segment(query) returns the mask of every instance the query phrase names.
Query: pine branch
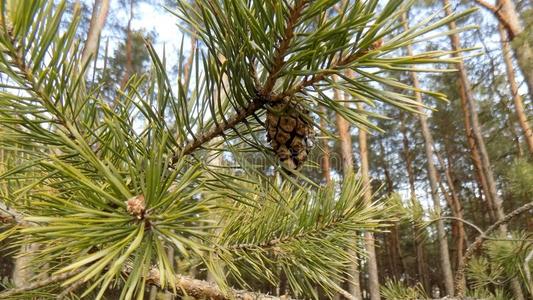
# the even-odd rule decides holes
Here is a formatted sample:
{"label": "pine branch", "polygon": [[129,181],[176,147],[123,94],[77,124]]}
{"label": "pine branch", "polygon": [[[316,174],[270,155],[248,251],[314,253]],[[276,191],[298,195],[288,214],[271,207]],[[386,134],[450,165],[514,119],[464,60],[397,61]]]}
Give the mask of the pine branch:
{"label": "pine branch", "polygon": [[[333,75],[336,71],[326,70],[316,74],[309,79],[304,80],[294,87],[286,91],[279,94],[275,94],[267,93],[268,89],[268,80],[264,88],[260,91],[261,95],[256,96],[246,107],[235,114],[227,122],[218,125],[201,134],[194,140],[183,147],[182,151],[175,154],[172,159],[172,164],[175,164],[182,155],[188,155],[204,145],[206,143],[217,137],[221,136],[225,131],[233,128],[253,115],[267,103],[282,101],[286,97],[290,97],[301,91],[305,88],[313,85],[323,80],[329,75]],[[361,50],[334,63],[333,68],[338,68],[348,64],[367,54],[370,51],[379,47],[381,43],[377,43],[365,50]],[[272,75],[268,79],[275,77],[276,72]],[[264,96],[265,92],[268,96]]]}
{"label": "pine branch", "polygon": [[338,59],[332,66],[329,70],[325,70],[313,75],[310,79],[304,80],[292,88],[280,94],[273,97],[273,101],[278,101],[286,97],[290,97],[301,91],[305,88],[313,85],[323,80],[328,76],[337,73],[333,69],[339,68],[353,62],[361,57],[365,55],[370,51],[375,49],[379,47],[381,42],[374,44],[367,49],[357,51],[357,52],[347,56],[342,59]]}
{"label": "pine branch", "polygon": [[176,163],[180,156],[190,154],[211,140],[222,135],[225,131],[235,127],[238,124],[244,121],[258,110],[263,107],[265,103],[272,102],[275,97],[271,97],[271,93],[277,79],[280,71],[285,63],[284,58],[289,48],[291,42],[294,36],[294,29],[308,0],[299,0],[291,9],[285,30],[273,57],[273,65],[270,70],[267,80],[256,97],[244,108],[231,117],[223,124],[219,124],[203,133],[197,138],[188,144],[182,149],[181,153],[177,153],[172,159],[172,164]]}
{"label": "pine branch", "polygon": [[238,124],[242,122],[247,118],[252,115],[267,102],[260,97],[257,97],[248,104],[248,106],[241,110],[231,117],[224,124],[220,124],[201,134],[194,140],[185,145],[181,151],[173,156],[172,160],[172,164],[174,164],[184,155],[188,155],[204,145],[206,143],[217,137],[222,135],[226,130],[233,128]]}
{"label": "pine branch", "polygon": [[[178,294],[192,296],[199,299],[229,300],[234,299],[250,300],[254,299],[259,300],[288,300],[293,298],[286,296],[279,297],[242,290],[231,289],[226,293],[219,288],[216,284],[177,274],[175,283],[173,287],[164,287],[169,290],[176,290]],[[0,298],[4,299],[14,295],[46,287],[61,282],[84,271],[84,267],[65,273],[52,276],[46,278],[21,287],[6,290],[0,293]],[[28,224],[18,217],[21,214],[12,209],[0,209],[0,222],[3,223],[19,225],[25,225]],[[161,280],[159,270],[153,266],[146,276],[146,282],[162,288]],[[129,276],[133,270],[132,265],[126,265],[122,271],[125,276]],[[74,289],[79,287],[80,282],[76,282],[65,291]],[[62,293],[61,296],[66,296],[67,293]]]}
{"label": "pine branch", "polygon": [[339,223],[346,220],[341,219],[334,220],[323,226],[321,226],[312,230],[308,231],[301,232],[293,236],[288,236],[276,238],[265,242],[254,244],[250,243],[233,245],[226,247],[228,250],[237,251],[244,251],[256,249],[261,248],[265,250],[277,247],[278,245],[289,242],[294,241],[326,231],[331,228],[335,226]]}
{"label": "pine branch", "polygon": [[472,257],[475,251],[477,251],[488,237],[491,234],[501,226],[506,224],[510,221],[515,217],[523,213],[528,211],[533,208],[533,202],[529,202],[508,214],[507,215],[490,226],[480,235],[476,239],[467,249],[462,259],[459,264],[457,269],[455,278],[456,294],[457,297],[462,298],[464,297],[465,287],[464,276],[465,268],[469,261]]}
{"label": "pine branch", "polygon": [[25,56],[16,38],[13,33],[12,25],[8,23],[4,23],[3,31],[7,35],[9,42],[16,52],[6,51],[6,53],[12,60],[14,65],[20,72],[22,79],[26,81],[26,88],[33,93],[54,116],[56,118],[55,122],[61,125],[69,132],[69,135],[72,139],[74,136],[70,128],[68,120],[65,117],[57,108],[54,103],[54,102],[58,103],[52,97],[44,92],[39,86],[35,80],[40,76],[35,76],[33,72],[26,61]]}
{"label": "pine branch", "polygon": [[[226,294],[213,283],[184,276],[179,275],[176,280],[175,287],[179,295],[186,296],[191,296],[197,299],[229,300],[289,300],[294,299],[287,295],[280,296],[280,297],[241,290],[232,289]],[[156,269],[152,269],[147,279],[147,283],[155,285],[161,288],[159,273]],[[351,300],[355,300],[357,299],[345,290],[340,290],[339,293],[344,297]],[[166,290],[172,290],[168,286]]]}
{"label": "pine branch", "polygon": [[275,52],[273,62],[273,66],[270,71],[267,79],[261,91],[261,95],[264,97],[268,97],[271,93],[277,79],[280,71],[285,63],[284,58],[289,48],[291,42],[294,36],[294,29],[299,18],[300,17],[304,7],[307,4],[308,0],[298,0],[295,4],[295,6],[290,9],[290,13],[287,22],[287,26],[285,29],[284,35],[279,44]]}

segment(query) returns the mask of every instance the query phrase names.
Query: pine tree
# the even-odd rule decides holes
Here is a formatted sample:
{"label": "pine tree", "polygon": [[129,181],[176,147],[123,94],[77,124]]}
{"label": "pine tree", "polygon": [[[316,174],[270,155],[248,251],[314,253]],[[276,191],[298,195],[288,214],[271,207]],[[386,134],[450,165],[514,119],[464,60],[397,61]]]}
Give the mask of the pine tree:
{"label": "pine tree", "polygon": [[[415,112],[421,103],[401,92],[414,88],[382,75],[383,70],[417,70],[413,65],[455,62],[448,51],[431,51],[403,57],[397,51],[426,34],[471,12],[466,10],[435,21],[424,20],[402,33],[388,36],[398,28],[399,19],[413,1],[390,0],[378,8],[378,0],[346,2],[337,13],[326,15],[320,12],[333,11],[337,1],[277,0],[229,1],[197,0],[195,9],[186,1],[179,1],[175,13],[201,41],[190,80],[179,80],[175,88],[169,79],[165,58],[158,55],[148,40],[145,44],[151,60],[151,70],[143,74],[129,74],[124,84],[117,82],[113,100],[101,91],[102,82],[87,79],[89,61],[85,61],[82,44],[75,39],[80,15],[77,7],[67,28],[60,27],[67,5],[65,1],[27,0],[2,0],[0,30],[2,89],[0,100],[0,143],[6,168],[0,173],[2,230],[0,238],[8,249],[16,251],[23,245],[35,245],[27,269],[36,275],[30,284],[6,289],[0,297],[68,297],[142,299],[150,284],[180,295],[217,299],[246,298],[268,299],[273,297],[262,294],[286,281],[289,296],[315,298],[318,286],[330,297],[338,293],[353,299],[338,283],[351,279],[347,267],[357,263],[353,254],[364,251],[354,240],[354,233],[379,231],[392,222],[392,205],[383,199],[364,200],[367,187],[353,173],[345,175],[341,185],[318,186],[298,170],[308,162],[289,140],[284,143],[296,168],[287,165],[273,143],[284,130],[294,142],[298,136],[308,152],[311,129],[318,127],[317,116],[322,108],[333,111],[356,125],[375,128],[365,117],[374,113],[354,108],[355,102],[382,103]],[[213,275],[214,284],[176,272],[167,255],[171,247],[178,259]],[[248,159],[251,152],[258,154],[284,180],[273,180]],[[351,95],[348,105],[339,104],[331,95],[334,90]],[[232,164],[227,168],[210,164],[214,156],[227,156]],[[441,100],[445,98],[441,93],[414,89]],[[283,117],[296,124],[286,131]],[[287,106],[275,120],[268,118]],[[344,76],[349,69],[358,76]],[[398,92],[389,91],[382,86],[394,87]],[[301,122],[305,132],[297,132]],[[267,132],[275,128],[275,136]]]}

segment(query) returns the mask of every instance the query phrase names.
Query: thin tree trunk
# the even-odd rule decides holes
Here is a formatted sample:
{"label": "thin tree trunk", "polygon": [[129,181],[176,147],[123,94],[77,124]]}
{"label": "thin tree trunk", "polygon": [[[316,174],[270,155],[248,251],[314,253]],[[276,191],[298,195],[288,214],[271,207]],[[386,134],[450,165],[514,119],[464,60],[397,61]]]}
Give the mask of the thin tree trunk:
{"label": "thin tree trunk", "polygon": [[519,93],[514,71],[513,67],[511,50],[507,38],[507,34],[502,24],[498,24],[498,28],[502,45],[503,57],[506,69],[507,76],[511,91],[515,108],[517,119],[520,126],[522,128],[525,139],[530,155],[533,155],[533,132],[530,127],[526,116],[523,104],[522,98]]}
{"label": "thin tree trunk", "polygon": [[[440,202],[440,198],[438,194],[438,182],[436,169],[433,159],[434,155],[433,144],[433,139],[429,129],[425,113],[422,107],[418,105],[418,109],[420,113],[419,118],[426,153],[428,174],[430,184],[431,194],[435,211],[439,214],[442,212]],[[439,219],[437,222],[437,237],[439,245],[439,252],[440,266],[444,281],[445,291],[447,295],[454,295],[453,276],[451,266],[447,239],[443,220]],[[419,82],[415,73],[411,71],[411,76],[414,88],[419,90]],[[406,14],[405,13],[401,15],[405,30],[407,30],[408,26]],[[421,94],[415,90],[415,95],[416,101],[422,104]],[[409,56],[413,55],[412,47],[408,44],[407,51]]]}
{"label": "thin tree trunk", "polygon": [[[459,253],[458,249],[461,249],[457,246],[457,242],[459,239],[459,229],[455,220],[451,224],[451,238],[452,244],[449,248],[450,254],[451,259],[450,260],[452,268],[452,274],[454,269],[454,267],[458,265],[456,264],[457,260],[452,258],[457,258],[458,253]],[[439,188],[445,199],[447,204],[451,209],[453,218],[456,216],[456,210],[454,206],[454,202],[451,195],[447,190],[440,176],[438,176],[439,184]]]}
{"label": "thin tree trunk", "polygon": [[491,12],[498,20],[501,25],[505,28],[508,37],[510,41],[520,41],[520,44],[513,44],[514,55],[525,79],[529,91],[530,99],[533,100],[533,50],[527,41],[527,39],[521,36],[529,32],[525,31],[520,23],[520,17],[512,0],[497,0],[496,5],[492,5],[485,0],[473,0]]}
{"label": "thin tree trunk", "polygon": [[[352,144],[351,136],[349,130],[349,125],[347,121],[340,115],[336,113],[336,119],[337,129],[339,134],[339,138],[341,149],[341,155],[343,174],[346,175],[352,172],[354,168]],[[348,289],[349,293],[357,299],[362,299],[359,271],[359,266],[356,264],[350,266],[350,274],[354,277],[349,282]],[[334,91],[334,96],[336,100],[341,100],[339,91],[337,90]],[[349,253],[355,257],[357,257],[357,253]],[[354,238],[354,242],[357,242],[358,238]]]}
{"label": "thin tree trunk", "polygon": [[186,64],[185,63],[183,74],[184,79],[183,83],[186,88],[189,84],[191,75],[191,71],[193,66],[193,63],[197,46],[197,35],[194,31],[191,36],[191,45],[190,54]]}
{"label": "thin tree trunk", "polygon": [[[483,137],[482,135],[477,112],[477,105],[473,97],[470,84],[463,61],[461,59],[457,66],[459,73],[461,86],[462,86],[470,114],[473,135],[479,151],[483,173],[485,176],[488,187],[495,211],[495,215],[497,220],[503,219],[505,215],[503,210],[502,201],[496,189],[496,184],[490,161]],[[516,278],[512,278],[511,281],[511,287],[516,300],[523,300],[524,297]],[[451,42],[453,51],[456,51],[460,49],[460,43],[458,34],[455,33],[450,35]],[[443,0],[445,7],[446,16],[451,15],[451,9],[449,5],[449,0]],[[457,28],[455,22],[450,22],[449,25],[450,30],[454,31]],[[506,225],[500,226],[500,231],[505,234],[507,231]],[[505,3],[514,7],[510,1],[504,0],[500,3]],[[455,57],[460,55],[456,52]]]}
{"label": "thin tree trunk", "polygon": [[488,211],[490,220],[495,221],[497,218],[490,191],[489,192],[486,176],[483,170],[479,150],[477,146],[472,132],[473,132],[471,122],[471,113],[468,107],[467,98],[463,85],[459,83],[459,87],[461,107],[463,111],[465,128],[466,135],[468,146],[469,144],[471,158],[474,168],[476,178],[479,186],[485,198],[485,201],[488,207]]}
{"label": "thin tree trunk", "polygon": [[[365,246],[368,257],[367,259],[368,263],[368,274],[370,298],[372,300],[380,300],[379,282],[375,244],[373,233],[367,231],[364,233],[365,241]],[[366,188],[364,195],[364,199],[367,205],[370,205],[372,200],[372,192],[370,183],[368,155],[367,138],[367,132],[363,129],[360,128],[358,137],[360,154],[361,165],[360,172],[363,184]],[[362,105],[358,103],[357,105],[358,109],[362,110]]]}
{"label": "thin tree trunk", "polygon": [[[352,143],[351,135],[349,131],[349,125],[347,120],[343,118],[340,114],[336,114],[336,123],[339,136],[340,147],[341,152],[342,168],[343,174],[347,175],[354,170]],[[340,95],[336,90],[334,96],[336,99],[340,99]]]}
{"label": "thin tree trunk", "polygon": [[85,42],[83,50],[81,59],[82,65],[86,64],[90,58],[96,54],[99,42],[100,36],[106,21],[108,15],[110,4],[110,0],[95,0],[91,17],[87,38]]}

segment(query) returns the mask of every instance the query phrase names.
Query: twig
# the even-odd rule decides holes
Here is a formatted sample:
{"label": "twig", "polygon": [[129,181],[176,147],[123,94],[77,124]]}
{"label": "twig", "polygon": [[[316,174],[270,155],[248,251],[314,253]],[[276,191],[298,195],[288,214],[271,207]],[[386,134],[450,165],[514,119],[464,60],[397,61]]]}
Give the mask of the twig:
{"label": "twig", "polygon": [[444,220],[448,219],[449,220],[453,220],[461,222],[473,228],[481,234],[483,234],[483,232],[479,227],[472,223],[463,219],[456,217],[441,216],[439,217],[434,219],[429,222],[428,221],[428,225],[438,220]]}
{"label": "twig", "polygon": [[172,159],[172,164],[176,164],[181,156],[190,154],[202,146],[207,142],[211,140],[216,137],[220,136],[223,132],[231,128],[233,128],[238,124],[242,122],[247,118],[255,113],[259,109],[263,107],[265,100],[263,100],[258,97],[248,104],[248,106],[238,112],[227,120],[227,122],[218,125],[203,133],[198,137],[194,140],[185,145],[185,147],[179,152],[174,155]]}
{"label": "twig", "polygon": [[82,285],[83,285],[84,282],[80,280],[79,280],[68,287],[57,296],[57,299],[60,300],[67,298],[67,297]]}
{"label": "twig", "polygon": [[505,224],[515,217],[533,208],[533,201],[526,204],[506,215],[501,219],[496,222],[490,226],[480,235],[476,239],[467,249],[462,259],[459,263],[456,273],[455,280],[456,292],[456,296],[460,298],[464,297],[465,287],[464,276],[465,268],[475,251],[479,249],[490,234],[497,230],[500,226]]}

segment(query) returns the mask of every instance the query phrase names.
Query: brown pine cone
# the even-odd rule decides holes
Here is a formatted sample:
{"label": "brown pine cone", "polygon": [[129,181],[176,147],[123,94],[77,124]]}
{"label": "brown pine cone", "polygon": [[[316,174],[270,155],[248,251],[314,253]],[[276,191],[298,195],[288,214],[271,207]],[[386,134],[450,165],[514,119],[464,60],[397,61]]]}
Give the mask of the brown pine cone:
{"label": "brown pine cone", "polygon": [[277,156],[287,169],[292,170],[297,170],[301,168],[307,159],[309,153],[314,144],[314,139],[315,135],[312,124],[310,121],[309,112],[300,105],[290,102],[283,101],[275,104],[267,111],[266,122],[267,139],[270,143]]}

